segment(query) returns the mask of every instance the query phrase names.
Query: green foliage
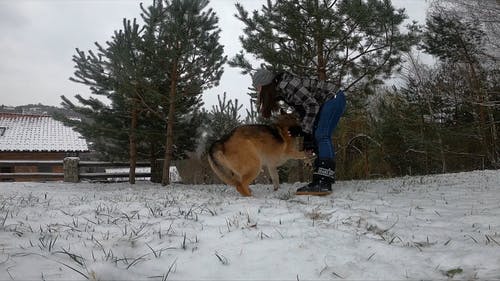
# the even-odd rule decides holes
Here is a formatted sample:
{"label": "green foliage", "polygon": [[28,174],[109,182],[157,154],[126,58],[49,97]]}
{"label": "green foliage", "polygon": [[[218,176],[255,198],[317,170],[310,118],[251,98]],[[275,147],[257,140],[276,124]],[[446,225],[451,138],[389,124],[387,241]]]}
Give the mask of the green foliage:
{"label": "green foliage", "polygon": [[411,108],[402,95],[396,91],[387,93],[379,102],[377,109],[378,117],[373,119],[373,126],[375,135],[382,144],[386,153],[383,159],[388,162],[392,168],[394,174],[406,174],[409,170],[411,159],[414,157],[410,157],[412,151],[418,152],[415,150],[410,150],[410,143],[411,131],[418,131],[418,115],[415,109]]}
{"label": "green foliage", "polygon": [[[400,31],[406,16],[404,9],[395,9],[389,0],[368,0],[364,1],[334,0],[319,1],[315,0],[294,0],[290,1],[269,1],[259,11],[247,12],[241,4],[236,4],[237,12],[236,16],[245,26],[240,40],[244,49],[229,61],[230,66],[241,68],[244,75],[254,69],[245,54],[250,54],[268,68],[277,71],[290,71],[299,75],[315,77],[321,80],[329,80],[348,91],[348,109],[333,138],[337,153],[337,169],[339,178],[367,177],[373,175],[385,175],[393,173],[384,155],[385,150],[374,136],[374,131],[369,120],[370,97],[374,95],[377,87],[394,72],[400,70],[402,54],[418,43],[420,28],[415,22],[407,25],[407,33]],[[251,98],[255,98],[254,94],[250,93]]]}
{"label": "green foliage", "polygon": [[[450,104],[446,99],[453,98],[450,105],[444,105],[444,109],[451,109],[451,112],[444,112],[449,116],[453,116],[452,121],[461,126],[459,131],[466,129],[463,133],[471,137],[475,145],[474,154],[478,154],[482,159],[484,167],[500,167],[500,136],[498,128],[498,117],[500,109],[498,105],[499,97],[498,77],[499,67],[498,62],[488,49],[495,45],[490,42],[497,42],[498,38],[491,38],[496,33],[486,29],[491,25],[480,22],[485,20],[473,13],[464,17],[461,13],[452,6],[440,5],[436,3],[432,8],[427,19],[427,23],[422,46],[428,53],[438,56],[442,62],[438,73],[442,79],[433,83],[436,92],[441,94],[439,98]],[[500,4],[490,2],[492,10],[500,11]],[[476,7],[479,3],[473,3],[465,7]],[[457,3],[463,6],[465,3]],[[455,90],[450,92],[449,88]],[[459,151],[461,153],[471,153]]]}
{"label": "green foliage", "polygon": [[127,159],[128,154],[123,154],[124,149],[128,147],[127,120],[114,109],[100,101],[99,99],[90,97],[87,100],[79,95],[74,96],[82,105],[78,106],[62,95],[64,107],[77,113],[85,117],[76,119],[68,118],[61,114],[55,114],[54,118],[59,120],[72,127],[84,137],[89,143],[93,150],[100,152],[99,156],[104,160],[123,160]]}
{"label": "green foliage", "polygon": [[[419,63],[411,54],[407,58],[402,87],[392,89],[374,88],[375,94],[367,94],[368,99],[356,96],[351,98],[351,107],[336,135],[340,135],[340,148],[337,157],[340,163],[339,177],[362,178],[379,175],[391,176],[396,175],[440,173],[499,167],[499,135],[497,126],[500,114],[499,101],[499,86],[498,66],[487,52],[487,45],[484,37],[485,27],[472,17],[461,18],[455,11],[436,4],[429,13],[421,47],[427,52],[439,58],[441,62],[431,66],[426,66]],[[372,107],[364,113],[363,107]],[[380,147],[368,139],[372,138]],[[370,118],[362,120],[367,114]],[[364,87],[364,92],[371,90]],[[376,99],[368,98],[375,95]]]}
{"label": "green foliage", "polygon": [[227,100],[226,93],[224,93],[222,99],[218,94],[218,105],[212,106],[211,112],[205,112],[205,117],[204,128],[206,135],[205,148],[204,146],[203,151],[206,151],[213,142],[221,138],[225,135],[229,133],[235,128],[243,123],[239,114],[239,110],[243,107],[239,105],[237,99],[231,100]]}
{"label": "green foliage", "polygon": [[[77,49],[77,54],[73,56],[76,70],[70,80],[86,85],[90,88],[92,96],[86,99],[80,95],[75,96],[79,104],[74,103],[63,95],[63,106],[85,116],[80,120],[60,119],[72,126],[93,144],[93,148],[109,159],[126,159],[128,155],[123,151],[128,151],[131,146],[137,147],[139,158],[154,159],[164,156],[167,123],[170,121],[174,128],[173,158],[184,158],[186,151],[194,151],[202,118],[200,111],[202,104],[201,95],[203,90],[217,85],[223,71],[222,66],[227,59],[223,54],[223,47],[218,42],[220,38],[220,30],[217,26],[218,20],[214,12],[207,7],[209,0],[189,0],[155,1],[146,8],[141,4],[141,16],[145,25],[138,25],[136,20],[123,20],[123,28],[115,32],[111,39],[103,45],[96,43],[96,50],[85,52]],[[172,103],[175,109],[172,121],[168,119]],[[177,93],[172,101],[172,90]]]}
{"label": "green foliage", "polygon": [[[348,89],[360,82],[372,84],[380,83],[379,78],[388,77],[400,62],[402,52],[408,51],[412,45],[416,43],[416,25],[409,25],[409,33],[402,33],[399,29],[406,17],[404,10],[396,10],[388,0],[353,1],[347,0],[338,1],[294,0],[292,1],[269,1],[261,10],[249,14],[241,4],[236,4],[237,12],[236,17],[245,24],[244,33],[240,38],[245,51],[275,69],[291,71],[300,75],[317,76],[321,79],[327,78]],[[230,61],[230,65],[242,68],[244,73],[251,71],[251,65],[242,51]]]}
{"label": "green foliage", "polygon": [[426,32],[424,33],[422,46],[425,51],[436,56],[442,60],[450,60],[454,62],[475,60],[473,61],[477,61],[477,57],[483,53],[483,49],[485,33],[481,28],[481,26],[477,20],[468,20],[461,18],[455,14],[446,12],[439,9],[434,11],[427,17],[426,26]]}
{"label": "green foliage", "polygon": [[390,165],[392,174],[402,175],[409,174],[423,174],[461,171],[494,167],[494,163],[489,162],[484,146],[484,140],[480,126],[480,120],[475,112],[476,105],[473,99],[473,90],[463,77],[468,70],[451,63],[446,64],[439,64],[431,68],[425,68],[420,65],[415,65],[407,75],[405,85],[399,89],[395,89],[384,94],[377,104],[375,115],[372,126],[376,137],[382,144],[385,152],[385,161]]}
{"label": "green foliage", "polygon": [[449,278],[454,278],[454,276],[458,274],[462,274],[464,270],[459,267],[445,271],[443,271],[443,274]]}

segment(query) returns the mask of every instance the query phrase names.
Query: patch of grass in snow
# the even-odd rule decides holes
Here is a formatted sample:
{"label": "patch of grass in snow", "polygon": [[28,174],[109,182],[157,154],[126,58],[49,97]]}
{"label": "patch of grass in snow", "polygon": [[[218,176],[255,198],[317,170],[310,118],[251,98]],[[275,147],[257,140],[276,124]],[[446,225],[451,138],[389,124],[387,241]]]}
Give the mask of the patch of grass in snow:
{"label": "patch of grass in snow", "polygon": [[313,221],[313,225],[315,221],[323,220],[326,221],[330,220],[332,216],[335,211],[329,212],[325,212],[321,211],[319,207],[315,207],[315,208],[310,211],[311,212],[306,212],[305,216]]}
{"label": "patch of grass in snow", "polygon": [[458,274],[462,274],[464,270],[459,267],[456,268],[445,271],[442,271],[443,275],[444,275],[450,278],[454,278],[454,276]]}

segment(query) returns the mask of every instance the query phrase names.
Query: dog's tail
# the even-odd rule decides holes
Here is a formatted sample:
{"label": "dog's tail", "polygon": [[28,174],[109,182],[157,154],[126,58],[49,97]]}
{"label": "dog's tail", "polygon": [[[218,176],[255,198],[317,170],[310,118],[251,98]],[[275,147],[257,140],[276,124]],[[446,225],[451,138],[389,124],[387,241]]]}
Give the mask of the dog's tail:
{"label": "dog's tail", "polygon": [[228,162],[223,152],[223,143],[216,141],[211,146],[208,152],[208,161],[212,169],[217,176],[228,185],[238,186],[241,181],[240,177],[232,171]]}

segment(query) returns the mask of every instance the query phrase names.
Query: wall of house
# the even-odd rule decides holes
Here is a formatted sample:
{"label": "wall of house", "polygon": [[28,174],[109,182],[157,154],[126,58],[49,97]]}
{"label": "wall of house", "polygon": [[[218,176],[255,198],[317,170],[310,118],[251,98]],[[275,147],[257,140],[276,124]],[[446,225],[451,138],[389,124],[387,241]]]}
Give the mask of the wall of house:
{"label": "wall of house", "polygon": [[[66,152],[0,152],[0,160],[62,160],[66,157]],[[38,172],[49,173],[63,173],[62,161],[61,164],[53,164],[23,165],[9,165],[1,164],[4,171],[8,170],[15,173],[34,173]],[[63,180],[63,177],[53,177],[35,176],[33,177],[20,177],[12,178],[0,177],[0,181],[46,181]]]}
{"label": "wall of house", "polygon": [[65,152],[0,152],[0,160],[63,160],[66,154]]}

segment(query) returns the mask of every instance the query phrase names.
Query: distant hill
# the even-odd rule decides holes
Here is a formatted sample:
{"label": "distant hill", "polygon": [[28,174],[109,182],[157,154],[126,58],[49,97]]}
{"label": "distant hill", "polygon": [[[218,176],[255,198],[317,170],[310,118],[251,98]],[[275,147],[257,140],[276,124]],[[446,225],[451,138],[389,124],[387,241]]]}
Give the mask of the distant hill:
{"label": "distant hill", "polygon": [[55,113],[60,113],[69,118],[81,118],[80,115],[70,110],[65,109],[61,107],[45,105],[40,103],[38,104],[32,104],[17,106],[10,106],[0,105],[0,112],[9,113],[30,114],[47,115],[51,115],[51,116]]}

